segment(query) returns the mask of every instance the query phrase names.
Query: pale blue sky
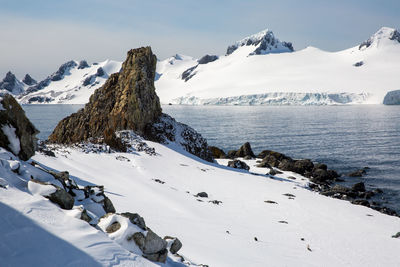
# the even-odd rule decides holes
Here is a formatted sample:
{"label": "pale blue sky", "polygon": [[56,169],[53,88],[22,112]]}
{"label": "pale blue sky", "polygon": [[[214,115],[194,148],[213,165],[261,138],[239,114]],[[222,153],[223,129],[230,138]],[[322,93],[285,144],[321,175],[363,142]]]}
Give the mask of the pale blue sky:
{"label": "pale blue sky", "polygon": [[394,0],[338,0],[334,1],[288,0],[275,1],[199,0],[157,0],[153,1],[119,0],[71,0],[67,1],[59,0],[0,0],[0,76],[10,69],[20,77],[27,72],[40,79],[54,71],[62,63],[71,59],[86,59],[91,62],[107,59],[123,60],[128,49],[144,45],[151,45],[158,58],[163,59],[176,53],[180,53],[198,57],[207,53],[224,54],[228,45],[237,40],[266,28],[271,29],[280,40],[293,42],[294,48],[298,50],[310,45],[329,51],[336,51],[354,46],[367,38],[383,26],[400,28],[400,0]]}

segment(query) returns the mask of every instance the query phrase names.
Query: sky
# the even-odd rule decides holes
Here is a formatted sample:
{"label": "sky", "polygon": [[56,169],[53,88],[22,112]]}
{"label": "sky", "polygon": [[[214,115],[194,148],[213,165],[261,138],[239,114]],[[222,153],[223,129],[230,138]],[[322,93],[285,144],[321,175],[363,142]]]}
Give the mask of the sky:
{"label": "sky", "polygon": [[150,1],[122,0],[34,0],[0,0],[0,79],[10,70],[20,78],[27,72],[39,81],[53,72],[65,61],[86,59],[89,63],[111,59],[123,61],[129,49],[141,46],[150,45],[159,59],[164,59],[177,53],[199,57],[208,54],[223,55],[230,44],[247,36],[268,28],[282,41],[292,42],[295,49],[299,50],[311,45],[327,51],[337,51],[355,46],[365,40],[383,26],[400,29],[400,0],[338,0],[334,1],[314,0],[282,0],[278,1],[244,0],[154,0]]}

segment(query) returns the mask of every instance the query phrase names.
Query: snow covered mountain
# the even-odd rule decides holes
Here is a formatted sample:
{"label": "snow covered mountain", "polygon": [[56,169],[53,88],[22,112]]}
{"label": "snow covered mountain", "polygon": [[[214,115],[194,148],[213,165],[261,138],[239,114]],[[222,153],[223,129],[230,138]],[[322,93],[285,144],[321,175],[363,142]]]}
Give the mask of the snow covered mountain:
{"label": "snow covered mountain", "polygon": [[202,105],[318,105],[341,104],[382,103],[385,95],[389,91],[399,89],[400,77],[400,35],[397,30],[384,27],[358,46],[338,52],[327,52],[311,46],[299,51],[294,51],[291,43],[281,42],[275,38],[271,31],[266,30],[246,38],[228,47],[226,55],[222,56],[215,56],[215,60],[202,64],[195,58],[179,55],[160,62],[157,67],[158,78],[156,82],[157,93],[163,103]]}
{"label": "snow covered mountain", "polygon": [[61,65],[57,71],[50,75],[45,79],[27,88],[23,93],[18,96],[18,101],[22,104],[36,104],[40,103],[63,104],[83,104],[88,102],[89,98],[94,91],[105,83],[110,74],[117,72],[120,70],[122,62],[108,60],[98,63],[89,64],[84,60],[79,62],[75,61],[70,61]]}
{"label": "snow covered mountain", "polygon": [[[225,55],[206,55],[199,59],[179,54],[158,62],[155,83],[158,96],[163,104],[169,103],[195,105],[324,105],[347,104],[381,104],[386,94],[390,91],[398,90],[400,81],[400,31],[391,28],[383,27],[360,45],[337,52],[324,51],[311,46],[299,51],[294,50],[292,43],[281,41],[269,30],[265,30],[236,42],[228,47]],[[102,86],[109,75],[120,70],[121,62],[107,60],[98,64],[88,65],[86,61],[71,61],[62,65],[59,70],[37,84],[25,88],[25,92],[19,95],[18,101],[23,104],[29,103],[72,104],[85,104],[94,90]]]}
{"label": "snow covered mountain", "polygon": [[37,82],[28,74],[26,74],[23,80],[23,81],[18,80],[12,72],[8,71],[4,79],[0,82],[0,93],[4,94],[5,93],[9,93],[13,95],[18,95],[24,92],[30,85],[33,85]]}

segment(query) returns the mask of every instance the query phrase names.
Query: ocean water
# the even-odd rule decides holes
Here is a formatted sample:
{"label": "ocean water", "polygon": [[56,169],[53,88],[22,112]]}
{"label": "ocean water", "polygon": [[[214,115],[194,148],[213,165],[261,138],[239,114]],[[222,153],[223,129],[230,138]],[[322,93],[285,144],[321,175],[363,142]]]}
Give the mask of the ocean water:
{"label": "ocean water", "polygon": [[[345,178],[348,185],[361,181],[365,182],[370,189],[380,188],[386,191],[380,200],[387,206],[400,212],[400,106],[366,105],[342,106],[183,106],[163,106],[163,111],[181,122],[188,124],[207,138],[209,144],[217,146],[225,150],[238,149],[243,143],[248,141],[256,154],[265,149],[275,150],[294,158],[306,158],[323,163],[343,174],[365,167],[370,168],[367,175],[361,178]],[[46,139],[60,119],[83,107],[82,105],[25,105],[26,114],[41,132],[39,138]]]}

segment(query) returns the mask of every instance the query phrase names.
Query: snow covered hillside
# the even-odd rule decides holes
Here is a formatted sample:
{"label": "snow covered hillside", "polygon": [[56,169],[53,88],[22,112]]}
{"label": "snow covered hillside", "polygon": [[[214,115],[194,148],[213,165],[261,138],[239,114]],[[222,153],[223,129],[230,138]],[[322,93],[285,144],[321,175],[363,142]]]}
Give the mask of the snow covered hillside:
{"label": "snow covered hillside", "polygon": [[[155,149],[156,155],[142,151],[135,151],[131,153],[98,153],[82,148],[60,148],[55,151],[56,157],[48,157],[40,153],[32,158],[45,166],[61,171],[68,170],[71,176],[81,185],[101,184],[117,210],[126,210],[139,213],[154,230],[161,235],[168,234],[179,237],[183,245],[180,253],[193,262],[222,267],[230,266],[398,266],[400,245],[399,239],[391,237],[399,232],[400,218],[388,216],[362,206],[353,205],[348,202],[323,196],[305,188],[308,180],[296,173],[286,172],[272,176],[265,175],[269,168],[257,168],[255,160],[244,160],[250,167],[250,172],[234,169],[203,161],[173,146],[168,146],[146,141],[147,145]],[[94,242],[102,237],[92,228],[92,238],[83,243],[77,240],[79,248],[96,259],[108,258],[112,251],[93,250],[92,242],[101,249],[106,246],[118,251],[113,242]],[[46,204],[42,209],[29,209],[19,204],[21,213],[44,227],[48,225],[53,229],[53,222],[46,217],[44,212],[52,207],[46,200],[40,200]],[[64,228],[75,227],[79,230],[90,226],[74,218],[70,218],[71,224],[62,224]],[[82,234],[79,231],[70,237],[66,234],[51,230],[58,236],[68,240]],[[220,159],[220,163],[226,166],[227,160]],[[24,188],[24,181],[19,181],[20,188]],[[12,200],[6,200],[8,205],[12,206]],[[27,232],[28,237],[35,233]]]}
{"label": "snow covered hillside", "polygon": [[119,72],[122,62],[107,60],[99,63],[94,63],[90,65],[85,61],[75,62],[77,61],[70,61],[63,64],[57,71],[38,83],[27,88],[23,93],[18,96],[19,103],[24,104],[41,104],[45,103],[56,104],[84,104],[88,102],[90,97],[96,89],[103,85],[111,73]]}
{"label": "snow covered hillside", "polygon": [[179,55],[160,62],[157,68],[158,78],[156,82],[157,93],[163,103],[190,104],[199,104],[250,105],[263,104],[286,105],[291,104],[302,105],[371,103],[375,104],[382,103],[385,95],[389,91],[399,89],[400,77],[400,35],[397,30],[384,27],[358,46],[338,52],[327,52],[314,47],[308,47],[302,50],[293,52],[292,44],[278,41],[270,31],[264,31],[244,39],[228,47],[226,55],[216,57],[216,59],[205,64],[191,57]]}

